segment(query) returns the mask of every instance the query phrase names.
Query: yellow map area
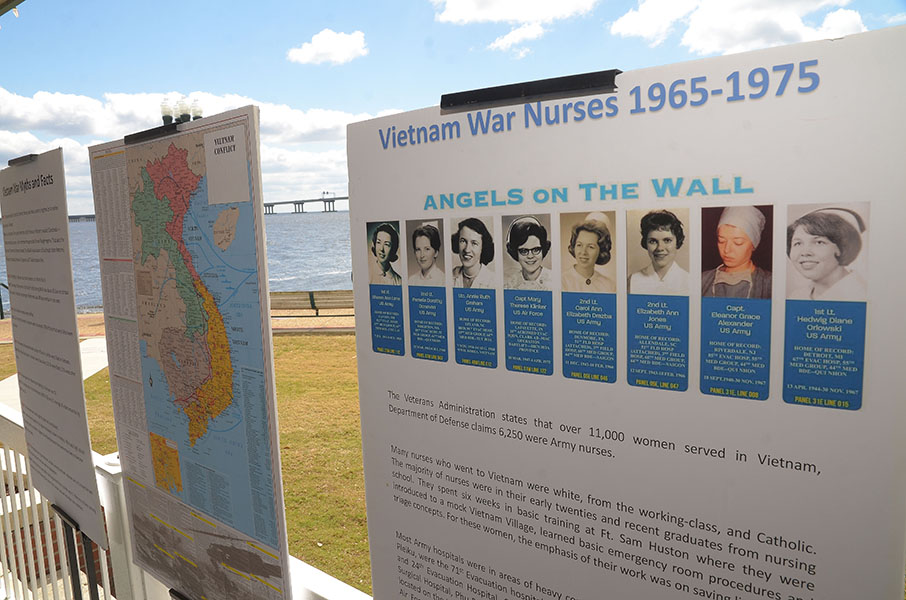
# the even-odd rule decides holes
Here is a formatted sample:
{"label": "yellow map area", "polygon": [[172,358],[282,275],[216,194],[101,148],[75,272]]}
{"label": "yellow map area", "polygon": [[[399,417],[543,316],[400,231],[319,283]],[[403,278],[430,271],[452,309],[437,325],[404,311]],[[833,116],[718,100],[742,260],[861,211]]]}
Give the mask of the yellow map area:
{"label": "yellow map area", "polygon": [[180,492],[183,488],[179,460],[179,455],[176,443],[162,436],[149,432],[152,459],[156,485],[160,488],[171,492]]}
{"label": "yellow map area", "polygon": [[195,289],[203,299],[203,308],[208,315],[206,340],[211,354],[211,377],[197,390],[196,400],[186,405],[184,411],[189,419],[189,442],[191,446],[207,432],[209,421],[219,415],[232,404],[232,392],[233,370],[230,358],[229,344],[226,330],[221,313],[217,308],[213,296],[201,282],[196,280]]}

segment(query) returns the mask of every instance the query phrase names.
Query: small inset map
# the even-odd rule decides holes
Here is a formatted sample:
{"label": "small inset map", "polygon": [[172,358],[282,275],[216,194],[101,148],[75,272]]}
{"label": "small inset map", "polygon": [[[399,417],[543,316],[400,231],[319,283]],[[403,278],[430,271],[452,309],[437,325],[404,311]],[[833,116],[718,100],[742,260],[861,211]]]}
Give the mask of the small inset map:
{"label": "small inset map", "polygon": [[223,251],[227,250],[235,238],[236,232],[236,227],[239,216],[239,209],[234,206],[221,212],[218,216],[213,227],[213,236],[215,245]]}
{"label": "small inset map", "polygon": [[180,492],[183,488],[179,460],[178,446],[176,442],[154,433],[149,433],[152,458],[156,485],[160,488],[172,492]]}

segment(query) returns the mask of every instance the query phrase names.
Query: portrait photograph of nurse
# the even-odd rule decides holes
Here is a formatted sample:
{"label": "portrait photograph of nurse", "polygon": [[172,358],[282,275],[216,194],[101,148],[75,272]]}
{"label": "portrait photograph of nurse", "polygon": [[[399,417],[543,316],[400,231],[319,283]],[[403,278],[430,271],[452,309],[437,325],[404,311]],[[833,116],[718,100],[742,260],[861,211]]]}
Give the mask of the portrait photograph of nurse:
{"label": "portrait photograph of nurse", "polygon": [[773,206],[732,206],[702,208],[702,269],[701,290],[702,296],[736,298],[770,299],[772,291],[772,242]]}
{"label": "portrait photograph of nurse", "polygon": [[549,215],[523,215],[521,216],[503,216],[502,223],[506,236],[505,242],[506,254],[504,260],[504,288],[509,289],[536,290],[551,290],[551,259],[549,255],[551,248]]}
{"label": "portrait photograph of nurse", "polygon": [[633,294],[668,295],[689,295],[689,257],[688,232],[689,212],[687,208],[676,209],[635,210],[627,212],[627,253],[628,293]]}
{"label": "portrait photograph of nurse", "polygon": [[452,274],[454,287],[469,288],[494,288],[496,283],[495,273],[493,264],[495,252],[493,236],[493,223],[490,217],[480,218],[472,217],[456,221],[456,228],[451,235],[451,251],[454,256]]}
{"label": "portrait photograph of nurse", "polygon": [[443,223],[439,220],[426,221],[422,220],[411,220],[406,222],[408,247],[407,247],[409,271],[409,284],[419,286],[443,286],[445,282],[444,263],[444,254],[442,246],[443,235]]}
{"label": "portrait photograph of nurse", "polygon": [[561,275],[562,290],[568,292],[616,293],[616,261],[614,257],[616,242],[614,232],[615,212],[565,213],[560,215]]}
{"label": "portrait photograph of nurse", "polygon": [[786,247],[788,259],[787,278],[787,298],[835,301],[867,301],[867,231],[869,203],[853,203],[840,205],[792,205],[788,207],[788,221]]}
{"label": "portrait photograph of nurse", "polygon": [[388,221],[367,223],[367,229],[369,260],[369,283],[374,284],[401,285],[402,281],[399,271],[399,252],[400,246],[399,221]]}

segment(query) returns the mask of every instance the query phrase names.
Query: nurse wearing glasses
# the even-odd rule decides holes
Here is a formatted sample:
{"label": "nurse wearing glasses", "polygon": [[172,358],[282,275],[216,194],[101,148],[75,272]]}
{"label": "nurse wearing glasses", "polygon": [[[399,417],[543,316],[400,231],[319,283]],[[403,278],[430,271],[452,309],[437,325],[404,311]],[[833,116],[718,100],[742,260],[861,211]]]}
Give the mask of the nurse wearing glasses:
{"label": "nurse wearing glasses", "polygon": [[539,290],[549,290],[551,286],[551,271],[542,265],[551,247],[547,231],[537,218],[530,216],[516,218],[510,225],[507,236],[506,245],[507,252],[519,265],[519,269],[509,274],[504,283],[504,287],[508,289]]}

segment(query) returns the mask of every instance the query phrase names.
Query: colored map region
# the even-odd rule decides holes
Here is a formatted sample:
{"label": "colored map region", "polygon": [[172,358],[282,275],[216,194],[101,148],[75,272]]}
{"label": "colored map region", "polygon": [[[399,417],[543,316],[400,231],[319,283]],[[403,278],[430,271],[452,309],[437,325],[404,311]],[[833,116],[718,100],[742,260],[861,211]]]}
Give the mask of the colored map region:
{"label": "colored map region", "polygon": [[150,443],[156,485],[160,488],[169,491],[182,491],[183,487],[179,461],[179,455],[176,443],[154,433],[149,433]]}
{"label": "colored map region", "polygon": [[[207,432],[209,421],[221,414],[231,403],[233,373],[229,358],[229,344],[219,309],[195,267],[183,235],[183,230],[191,196],[197,191],[201,176],[192,172],[187,163],[188,151],[179,149],[171,142],[163,159],[149,161],[142,170],[142,188],[133,195],[133,208],[136,224],[141,230],[142,239],[140,264],[145,264],[149,257],[160,258],[162,250],[166,252],[172,266],[176,291],[185,309],[185,326],[182,331],[167,327],[156,336],[157,348],[155,354],[160,356],[168,383],[177,391],[175,401],[188,417],[188,442],[192,445]],[[153,324],[169,325],[169,318],[152,319]],[[189,365],[188,375],[181,368]]]}
{"label": "colored map region", "polygon": [[[211,132],[201,129],[128,147],[126,162],[131,208],[138,323],[143,393],[153,461],[154,485],[190,507],[274,548],[278,544],[266,373],[259,276],[257,216],[250,194],[240,195],[243,201],[209,197],[211,187],[206,163],[205,142]],[[236,172],[249,172],[249,157],[237,155]]]}

